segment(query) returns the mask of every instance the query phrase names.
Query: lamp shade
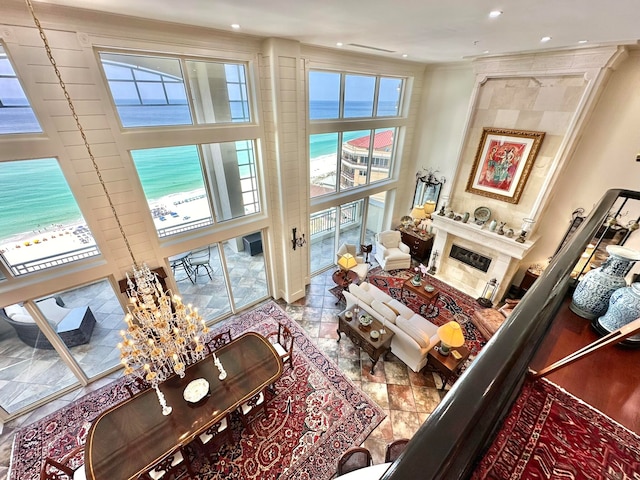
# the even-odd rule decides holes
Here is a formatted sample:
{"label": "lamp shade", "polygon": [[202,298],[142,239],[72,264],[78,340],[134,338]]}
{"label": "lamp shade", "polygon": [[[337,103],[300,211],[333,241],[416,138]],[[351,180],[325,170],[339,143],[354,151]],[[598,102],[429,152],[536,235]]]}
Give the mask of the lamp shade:
{"label": "lamp shade", "polygon": [[433,201],[428,201],[424,204],[423,208],[425,212],[425,214],[430,215],[430,214],[434,213],[436,207],[436,203]]}
{"label": "lamp shade", "polygon": [[417,206],[412,209],[411,213],[411,217],[413,217],[413,219],[422,219],[426,218],[426,214],[423,206]]}
{"label": "lamp shade", "polygon": [[451,321],[439,327],[437,332],[441,342],[449,347],[456,348],[464,345],[465,341],[463,333],[461,328],[459,324],[455,321]]}
{"label": "lamp shade", "polygon": [[349,270],[357,265],[357,262],[355,258],[352,254],[348,253],[346,253],[341,256],[338,261],[338,265],[345,270]]}

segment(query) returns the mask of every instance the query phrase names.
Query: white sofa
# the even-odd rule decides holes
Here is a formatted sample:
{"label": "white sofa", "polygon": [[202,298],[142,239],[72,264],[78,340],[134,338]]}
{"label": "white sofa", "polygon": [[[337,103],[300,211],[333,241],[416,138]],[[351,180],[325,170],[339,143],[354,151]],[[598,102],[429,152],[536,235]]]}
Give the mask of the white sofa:
{"label": "white sofa", "polygon": [[358,285],[352,284],[343,293],[346,300],[346,310],[351,310],[356,305],[377,319],[385,324],[385,329],[395,332],[391,344],[391,352],[395,355],[415,372],[419,372],[427,364],[427,353],[440,341],[437,332],[437,326],[413,311],[405,305],[369,283],[365,282]]}
{"label": "white sofa", "polygon": [[411,259],[410,250],[408,246],[401,241],[401,232],[394,230],[386,230],[375,235],[375,258],[383,270],[387,271],[395,269],[408,269],[411,265]]}

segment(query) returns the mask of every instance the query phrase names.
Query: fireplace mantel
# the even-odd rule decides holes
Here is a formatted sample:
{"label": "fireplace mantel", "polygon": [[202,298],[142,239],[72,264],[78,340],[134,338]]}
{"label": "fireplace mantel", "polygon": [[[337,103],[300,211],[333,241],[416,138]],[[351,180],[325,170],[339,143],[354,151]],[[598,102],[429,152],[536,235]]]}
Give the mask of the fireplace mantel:
{"label": "fireplace mantel", "polygon": [[[432,215],[433,227],[437,229],[433,250],[439,251],[438,266],[436,277],[456,288],[474,297],[480,296],[487,281],[493,278],[498,279],[499,287],[496,299],[501,298],[508,290],[511,281],[519,266],[520,262],[534,245],[537,238],[527,239],[523,244],[515,241],[517,235],[511,238],[489,231],[487,227],[453,220],[442,216]],[[449,257],[453,243],[491,258],[491,263],[487,272],[482,272]]]}

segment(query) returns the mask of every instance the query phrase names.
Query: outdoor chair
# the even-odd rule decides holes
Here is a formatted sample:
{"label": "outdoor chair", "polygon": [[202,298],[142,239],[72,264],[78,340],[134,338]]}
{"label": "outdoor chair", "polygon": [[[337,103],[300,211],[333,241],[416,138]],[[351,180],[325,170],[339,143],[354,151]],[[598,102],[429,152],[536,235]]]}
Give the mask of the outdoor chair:
{"label": "outdoor chair", "polygon": [[338,476],[372,465],[372,456],[369,450],[363,447],[352,447],[344,453],[338,462],[337,472]]}
{"label": "outdoor chair", "polygon": [[188,258],[188,262],[190,266],[194,276],[194,282],[197,283],[198,276],[201,268],[205,270],[210,279],[212,279],[212,269],[210,265],[210,260],[211,248],[212,247],[208,246],[202,249],[191,252]]}
{"label": "outdoor chair", "polygon": [[400,455],[404,450],[406,446],[410,439],[400,439],[392,442],[387,445],[385,455],[385,463],[394,462]]}
{"label": "outdoor chair", "polygon": [[79,445],[74,448],[59,461],[46,457],[40,473],[40,480],[86,480],[86,475],[84,465],[84,445]]}

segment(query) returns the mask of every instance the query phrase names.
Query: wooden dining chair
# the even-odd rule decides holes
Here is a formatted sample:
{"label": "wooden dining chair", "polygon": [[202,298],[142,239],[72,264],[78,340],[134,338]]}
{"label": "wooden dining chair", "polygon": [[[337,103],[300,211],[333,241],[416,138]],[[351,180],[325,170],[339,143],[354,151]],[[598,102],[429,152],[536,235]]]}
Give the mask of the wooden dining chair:
{"label": "wooden dining chair", "polygon": [[181,477],[181,476],[186,468],[188,474],[188,478],[192,479],[196,478],[193,472],[189,461],[183,446],[179,446],[172,452],[164,457],[151,468],[138,477],[139,479],[146,480],[173,480]]}
{"label": "wooden dining chair", "polygon": [[139,377],[135,377],[131,381],[124,384],[125,388],[132,397],[138,393],[146,390],[152,386],[143,379]]}
{"label": "wooden dining chair", "polygon": [[60,460],[56,460],[49,457],[46,457],[40,473],[40,480],[86,480],[86,475],[84,465],[84,445],[79,445],[73,449]]}
{"label": "wooden dining chair", "polygon": [[270,333],[266,337],[270,342],[282,360],[283,364],[288,363],[289,367],[292,367],[294,339],[290,330],[285,326],[279,323],[278,326],[278,330]]}
{"label": "wooden dining chair", "polygon": [[388,444],[386,448],[385,457],[385,463],[394,462],[400,455],[404,450],[410,439],[402,439],[396,440]]}
{"label": "wooden dining chair", "polygon": [[265,390],[259,392],[251,398],[239,406],[237,410],[243,423],[246,428],[250,422],[262,412],[263,412],[266,418],[268,414],[266,407],[266,401]]}
{"label": "wooden dining chair", "polygon": [[342,455],[338,462],[337,472],[338,476],[372,465],[372,456],[369,450],[363,447],[352,447]]}
{"label": "wooden dining chair", "polygon": [[216,423],[210,426],[196,438],[196,443],[200,448],[203,451],[208,455],[217,452],[215,445],[219,443],[222,439],[226,439],[230,440],[231,434],[230,415],[227,415]]}
{"label": "wooden dining chair", "polygon": [[208,349],[209,353],[212,353],[228,343],[231,343],[232,339],[230,329],[214,336],[210,339],[205,342]]}

